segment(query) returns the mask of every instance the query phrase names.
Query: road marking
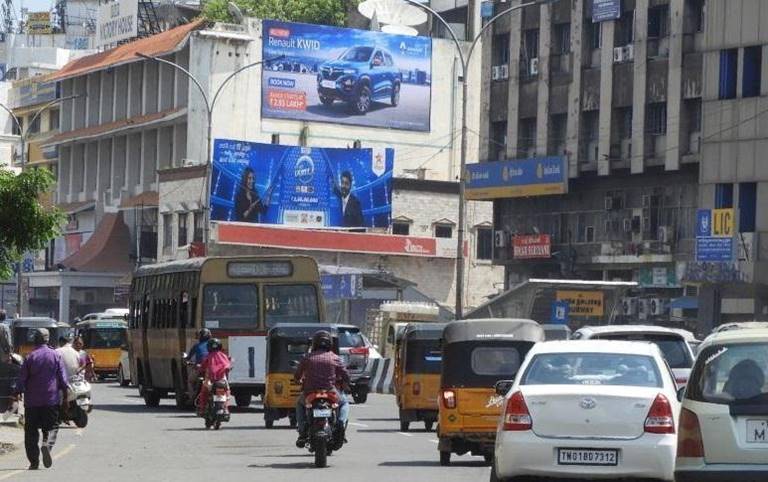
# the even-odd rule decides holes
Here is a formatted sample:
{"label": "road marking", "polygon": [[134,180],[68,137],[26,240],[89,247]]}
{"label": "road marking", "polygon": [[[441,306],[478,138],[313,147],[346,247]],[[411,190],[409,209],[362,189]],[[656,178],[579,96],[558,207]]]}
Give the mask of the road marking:
{"label": "road marking", "polygon": [[398,434],[409,437],[413,437],[413,435],[408,433],[402,432],[397,432]]}
{"label": "road marking", "polygon": [[[65,448],[61,451],[52,457],[55,460],[57,460],[65,455],[75,448],[75,444],[71,444]],[[28,471],[22,468],[22,470],[18,470],[10,472],[1,476],[0,475],[0,480],[5,480],[9,479],[14,476]]]}
{"label": "road marking", "polygon": [[71,444],[59,452],[55,455],[53,457],[54,460],[57,460],[73,450],[76,446],[75,444]]}
{"label": "road marking", "polygon": [[348,425],[354,426],[357,427],[367,428],[370,426],[368,425],[359,423],[349,422],[348,421]]}
{"label": "road marking", "polygon": [[82,437],[83,433],[83,429],[80,428],[76,430],[75,435],[75,436]]}

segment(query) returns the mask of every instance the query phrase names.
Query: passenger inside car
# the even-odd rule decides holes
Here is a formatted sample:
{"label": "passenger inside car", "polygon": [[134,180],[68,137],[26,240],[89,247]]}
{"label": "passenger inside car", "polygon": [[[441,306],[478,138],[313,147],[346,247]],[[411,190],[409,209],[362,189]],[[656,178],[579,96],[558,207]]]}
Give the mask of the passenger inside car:
{"label": "passenger inside car", "polygon": [[762,389],[765,383],[765,374],[758,364],[753,359],[744,359],[735,365],[731,370],[723,389],[724,392],[730,395],[736,400],[744,400],[756,397],[762,393]]}

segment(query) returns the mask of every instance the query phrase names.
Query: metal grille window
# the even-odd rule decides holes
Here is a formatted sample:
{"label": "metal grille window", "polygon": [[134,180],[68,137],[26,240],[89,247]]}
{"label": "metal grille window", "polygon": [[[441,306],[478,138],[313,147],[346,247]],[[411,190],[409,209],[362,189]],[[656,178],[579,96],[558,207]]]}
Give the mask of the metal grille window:
{"label": "metal grille window", "polygon": [[178,242],[178,246],[183,246],[187,244],[187,225],[188,213],[178,213],[178,237],[177,235]]}
{"label": "metal grille window", "polygon": [[615,33],[615,41],[617,47],[632,44],[634,40],[634,11],[626,11],[628,12],[623,12],[621,17],[617,22],[617,27]]}
{"label": "metal grille window", "polygon": [[553,46],[555,54],[567,54],[571,52],[571,23],[566,23],[564,24],[556,24],[554,27],[554,42]]}
{"label": "metal grille window", "polygon": [[410,227],[410,223],[406,222],[392,222],[392,235],[402,235],[406,236],[409,235]]}
{"label": "metal grille window", "polygon": [[649,9],[648,14],[648,38],[663,38],[669,35],[669,5],[663,5]]}
{"label": "metal grille window", "polygon": [[602,22],[598,22],[594,23],[589,20],[585,23],[587,27],[588,40],[589,44],[592,49],[600,49],[602,46]]}
{"label": "metal grille window", "polygon": [[49,127],[48,127],[50,131],[54,131],[59,129],[59,115],[60,113],[58,109],[54,109],[49,112]]}
{"label": "metal grille window", "polygon": [[477,228],[476,251],[476,256],[478,260],[491,260],[493,256],[493,231],[489,228]]}
{"label": "metal grille window", "polygon": [[685,101],[685,108],[687,113],[689,125],[690,132],[701,132],[702,113],[702,109],[701,98],[691,99]]}
{"label": "metal grille window", "polygon": [[498,121],[491,123],[491,135],[489,141],[489,159],[494,160],[501,160],[506,153],[507,129],[507,121]]}
{"label": "metal grille window", "polygon": [[450,225],[439,224],[435,226],[435,237],[440,238],[452,238],[452,226]]}
{"label": "metal grille window", "polygon": [[662,135],[667,133],[667,108],[666,103],[654,103],[652,104],[648,104],[646,112],[646,133],[654,135]]}
{"label": "metal grille window", "polygon": [[163,249],[169,249],[172,247],[173,237],[173,220],[172,214],[163,214]]}
{"label": "metal grille window", "polygon": [[719,93],[719,99],[732,99],[736,98],[737,88],[738,64],[738,49],[728,49],[720,51]]}
{"label": "metal grille window", "polygon": [[[531,148],[535,147],[537,134],[536,131],[536,118],[529,118],[525,119],[521,119],[519,126],[519,137],[518,141],[519,149],[526,151]],[[527,151],[520,154],[523,155],[527,155]]]}
{"label": "metal grille window", "polygon": [[493,36],[493,65],[498,65],[507,64],[509,61],[509,47],[510,39],[509,34],[498,34]]}
{"label": "metal grille window", "polygon": [[194,227],[193,242],[203,242],[204,227],[205,219],[203,211],[196,211],[194,214]]}

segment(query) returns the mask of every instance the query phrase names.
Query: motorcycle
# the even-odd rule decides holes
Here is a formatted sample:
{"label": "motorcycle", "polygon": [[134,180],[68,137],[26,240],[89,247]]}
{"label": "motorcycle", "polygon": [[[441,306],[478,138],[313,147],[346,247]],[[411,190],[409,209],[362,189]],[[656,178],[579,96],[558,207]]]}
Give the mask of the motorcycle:
{"label": "motorcycle", "polygon": [[87,426],[88,420],[88,414],[92,411],[91,394],[91,385],[85,378],[82,373],[70,377],[67,393],[67,402],[61,413],[61,421],[65,423],[74,422],[75,426],[79,428],[83,428]]}
{"label": "motorcycle", "polygon": [[314,462],[316,467],[323,468],[327,466],[327,458],[331,453],[340,449],[345,442],[344,433],[346,427],[341,427],[339,420],[339,400],[337,394],[332,391],[309,392],[305,399],[305,405],[309,430],[308,445],[309,451],[314,454]]}
{"label": "motorcycle", "polygon": [[229,384],[226,378],[212,382],[204,382],[209,384],[208,389],[208,399],[201,402],[206,404],[203,412],[203,416],[205,420],[205,427],[209,430],[212,426],[215,430],[219,430],[222,422],[230,422],[230,414],[228,408],[228,402],[230,394]]}

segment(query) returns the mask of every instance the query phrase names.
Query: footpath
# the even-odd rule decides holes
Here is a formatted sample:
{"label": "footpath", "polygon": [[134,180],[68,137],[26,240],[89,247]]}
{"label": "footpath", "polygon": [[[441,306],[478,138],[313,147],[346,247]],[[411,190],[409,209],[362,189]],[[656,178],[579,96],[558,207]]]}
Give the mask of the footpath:
{"label": "footpath", "polygon": [[24,433],[22,428],[18,423],[18,416],[11,416],[6,420],[2,420],[0,417],[0,456],[2,456],[19,449],[23,447]]}

